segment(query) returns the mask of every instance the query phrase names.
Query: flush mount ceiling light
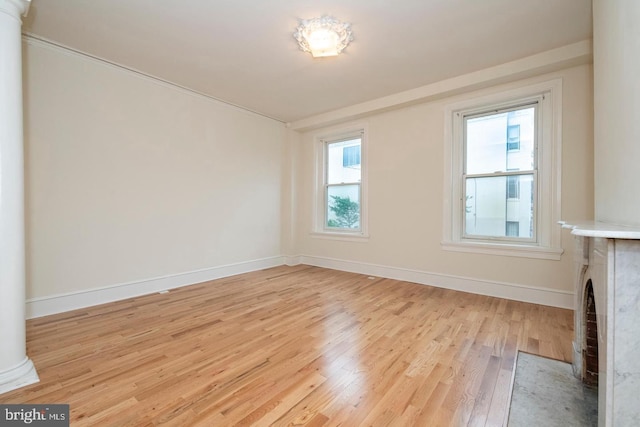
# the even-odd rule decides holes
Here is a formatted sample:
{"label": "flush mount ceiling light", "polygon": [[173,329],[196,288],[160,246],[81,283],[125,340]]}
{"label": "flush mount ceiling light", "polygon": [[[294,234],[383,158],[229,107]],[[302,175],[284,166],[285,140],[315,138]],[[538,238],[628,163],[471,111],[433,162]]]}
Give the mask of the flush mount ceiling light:
{"label": "flush mount ceiling light", "polygon": [[342,22],[330,16],[321,16],[323,17],[306,20],[301,20],[299,25],[293,35],[298,42],[301,50],[311,53],[313,57],[318,57],[337,56],[353,39],[350,24]]}

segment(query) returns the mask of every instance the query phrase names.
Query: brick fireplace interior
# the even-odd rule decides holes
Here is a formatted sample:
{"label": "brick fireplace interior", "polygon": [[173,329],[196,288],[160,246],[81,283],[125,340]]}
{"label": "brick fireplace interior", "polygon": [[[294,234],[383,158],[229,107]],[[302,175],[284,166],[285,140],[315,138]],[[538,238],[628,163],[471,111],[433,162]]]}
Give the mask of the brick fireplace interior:
{"label": "brick fireplace interior", "polygon": [[593,387],[598,387],[598,335],[596,311],[596,307],[592,282],[589,280],[586,284],[584,301],[582,313],[583,329],[584,333],[582,338],[583,342],[582,354],[583,356],[583,362],[581,378],[586,385]]}

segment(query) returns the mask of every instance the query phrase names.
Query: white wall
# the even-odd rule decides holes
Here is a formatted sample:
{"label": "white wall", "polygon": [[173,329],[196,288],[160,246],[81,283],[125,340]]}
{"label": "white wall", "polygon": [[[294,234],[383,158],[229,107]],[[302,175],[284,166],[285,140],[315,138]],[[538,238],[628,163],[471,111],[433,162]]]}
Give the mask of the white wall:
{"label": "white wall", "polygon": [[29,38],[24,44],[25,123],[27,210],[28,300],[111,286],[281,256],[281,216],[286,134],[284,124],[98,61]]}
{"label": "white wall", "polygon": [[483,293],[497,290],[516,297],[527,288],[541,289],[551,299],[556,297],[571,302],[573,263],[572,253],[573,241],[567,232],[563,237],[564,256],[558,261],[451,252],[441,249],[443,200],[444,116],[446,105],[459,100],[560,77],[563,81],[563,115],[562,218],[593,218],[592,71],[589,64],[522,81],[374,115],[362,120],[368,123],[368,149],[369,241],[338,241],[311,236],[314,176],[313,137],[328,130],[319,129],[302,133],[296,151],[297,218],[296,247],[302,260],[318,264],[371,272],[396,273],[401,277],[423,278],[435,285],[461,284]]}
{"label": "white wall", "polygon": [[[185,285],[202,271],[242,264],[235,270],[300,261],[348,270],[358,265],[366,271],[434,284],[515,298],[530,288],[548,291],[546,295],[572,301],[572,240],[567,233],[562,241],[565,251],[561,262],[442,251],[443,147],[445,106],[461,99],[561,77],[564,81],[562,218],[593,218],[592,67],[580,66],[542,76],[373,115],[357,121],[368,124],[369,239],[364,241],[338,241],[312,237],[314,163],[313,134],[326,132],[326,128],[302,133],[285,128],[283,124],[30,38],[25,44],[25,142],[26,146],[28,299],[39,303],[50,298],[53,312],[62,310],[57,296],[74,295],[181,275]],[[92,303],[108,301],[106,295],[97,292]],[[401,199],[409,208],[396,208]],[[545,301],[563,306],[563,301]]]}
{"label": "white wall", "polygon": [[617,224],[640,226],[640,180],[638,176],[638,167],[640,160],[640,3],[636,0],[594,0],[593,5],[594,27],[594,96],[595,118],[594,126],[596,219]]}

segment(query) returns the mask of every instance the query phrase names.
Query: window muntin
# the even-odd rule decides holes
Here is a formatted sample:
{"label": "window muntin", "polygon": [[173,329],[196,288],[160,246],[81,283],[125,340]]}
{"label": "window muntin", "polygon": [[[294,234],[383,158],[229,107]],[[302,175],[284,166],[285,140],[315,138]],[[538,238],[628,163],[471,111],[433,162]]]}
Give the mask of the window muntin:
{"label": "window muntin", "polygon": [[[536,242],[536,207],[535,198],[537,183],[537,101],[529,104],[465,115],[462,120],[463,130],[463,171],[462,182],[465,199],[463,210],[462,239],[501,240],[519,242]],[[519,222],[519,231],[515,234],[507,223]],[[518,150],[514,150],[512,145],[516,134],[517,129]]]}
{"label": "window muntin", "polygon": [[324,213],[323,230],[337,232],[362,232],[361,219],[362,214],[361,209],[361,184],[362,180],[361,161],[362,135],[345,139],[324,141],[325,174],[324,195]]}

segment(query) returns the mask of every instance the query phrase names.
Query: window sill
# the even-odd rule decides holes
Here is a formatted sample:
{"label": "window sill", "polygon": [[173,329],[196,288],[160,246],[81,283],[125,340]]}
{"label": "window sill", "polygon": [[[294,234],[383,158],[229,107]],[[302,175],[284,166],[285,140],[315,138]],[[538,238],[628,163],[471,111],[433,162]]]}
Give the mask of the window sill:
{"label": "window sill", "polygon": [[446,241],[440,243],[443,249],[449,251],[473,253],[493,255],[517,257],[553,260],[560,260],[564,250],[560,248],[545,247],[530,245],[502,244],[479,242],[456,242]]}
{"label": "window sill", "polygon": [[344,241],[359,242],[364,242],[369,240],[369,235],[360,232],[356,233],[342,232],[316,232],[310,232],[311,237],[316,238],[323,239]]}

